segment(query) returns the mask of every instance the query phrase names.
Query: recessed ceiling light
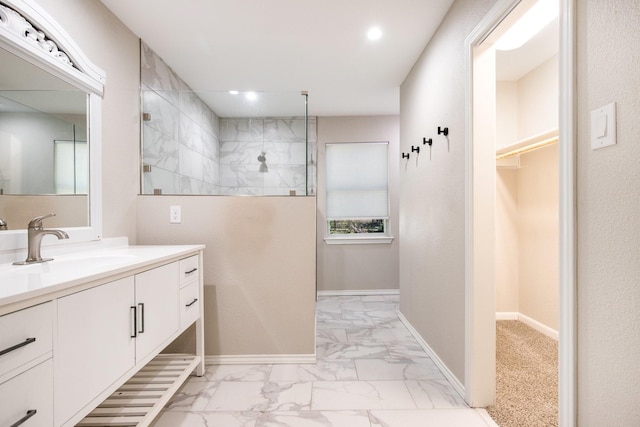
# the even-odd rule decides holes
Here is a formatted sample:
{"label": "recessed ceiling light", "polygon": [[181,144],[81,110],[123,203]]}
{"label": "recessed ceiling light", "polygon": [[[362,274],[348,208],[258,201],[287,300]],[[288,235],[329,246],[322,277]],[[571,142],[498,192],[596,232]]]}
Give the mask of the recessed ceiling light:
{"label": "recessed ceiling light", "polygon": [[230,90],[229,93],[233,95],[235,95],[239,94],[239,91],[235,90]]}
{"label": "recessed ceiling light", "polygon": [[256,99],[257,98],[257,94],[254,92],[246,92],[245,95],[246,99],[252,101]]}
{"label": "recessed ceiling light", "polygon": [[380,28],[378,27],[373,27],[368,30],[367,35],[368,39],[371,40],[377,40],[381,38],[382,36],[382,32]]}

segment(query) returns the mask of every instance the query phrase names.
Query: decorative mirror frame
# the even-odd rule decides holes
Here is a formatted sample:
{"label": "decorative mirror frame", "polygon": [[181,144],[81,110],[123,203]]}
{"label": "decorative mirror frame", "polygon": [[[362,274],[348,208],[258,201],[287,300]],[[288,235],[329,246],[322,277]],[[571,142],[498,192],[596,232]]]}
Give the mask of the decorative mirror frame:
{"label": "decorative mirror frame", "polygon": [[[63,228],[69,235],[70,239],[62,241],[64,243],[89,241],[101,239],[102,235],[101,151],[102,99],[105,81],[105,73],[88,59],[73,40],[48,13],[33,0],[0,0],[0,47],[83,91],[88,94],[87,109],[88,113],[89,161],[90,172],[89,195],[89,226]],[[3,231],[0,235],[0,250],[14,250],[28,247],[26,229]],[[55,245],[58,240],[50,242]]]}

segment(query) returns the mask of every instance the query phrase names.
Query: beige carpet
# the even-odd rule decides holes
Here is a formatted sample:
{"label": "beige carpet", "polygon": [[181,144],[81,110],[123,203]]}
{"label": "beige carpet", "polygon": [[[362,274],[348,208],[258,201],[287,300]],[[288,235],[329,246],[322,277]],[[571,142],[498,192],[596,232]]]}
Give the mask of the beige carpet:
{"label": "beige carpet", "polygon": [[557,342],[519,321],[497,321],[496,349],[497,353],[496,368],[496,404],[486,409],[500,427],[542,427],[558,425],[558,381]]}

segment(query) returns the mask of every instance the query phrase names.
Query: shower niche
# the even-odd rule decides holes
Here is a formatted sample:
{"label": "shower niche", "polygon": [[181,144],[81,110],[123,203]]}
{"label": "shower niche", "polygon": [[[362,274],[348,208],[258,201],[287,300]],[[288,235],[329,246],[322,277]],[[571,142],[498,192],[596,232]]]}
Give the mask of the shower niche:
{"label": "shower niche", "polygon": [[142,145],[141,194],[199,195],[303,196],[316,194],[316,118],[307,116],[308,95],[302,92],[212,91],[194,91],[143,42],[141,48],[142,100],[141,125]]}

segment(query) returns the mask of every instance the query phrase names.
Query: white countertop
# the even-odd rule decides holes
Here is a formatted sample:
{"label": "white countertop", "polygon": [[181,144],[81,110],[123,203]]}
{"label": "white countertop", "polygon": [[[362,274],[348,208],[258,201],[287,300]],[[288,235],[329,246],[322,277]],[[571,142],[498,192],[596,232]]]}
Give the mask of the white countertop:
{"label": "white countertop", "polygon": [[84,283],[107,278],[114,275],[137,269],[160,262],[191,255],[204,248],[204,245],[154,245],[152,246],[123,246],[111,247],[55,256],[53,261],[22,266],[18,266],[10,264],[0,264],[0,307],[22,301],[61,291],[68,288]]}

